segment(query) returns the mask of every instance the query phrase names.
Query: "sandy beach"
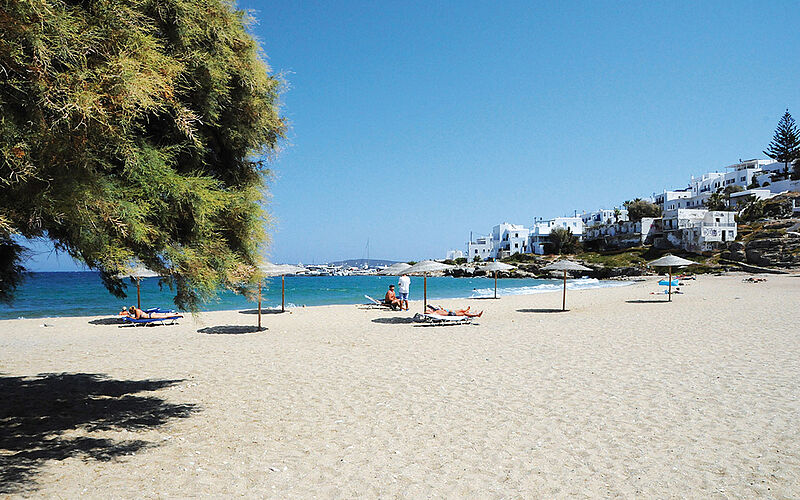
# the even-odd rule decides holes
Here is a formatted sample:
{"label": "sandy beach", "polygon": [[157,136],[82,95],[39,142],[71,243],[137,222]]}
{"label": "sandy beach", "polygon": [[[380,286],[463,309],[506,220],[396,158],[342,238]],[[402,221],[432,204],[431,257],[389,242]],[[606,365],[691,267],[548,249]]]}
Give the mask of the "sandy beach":
{"label": "sandy beach", "polygon": [[551,312],[561,304],[561,294],[551,293],[486,300],[441,301],[446,307],[467,306],[486,312],[473,326],[421,327],[409,321],[422,302],[412,302],[410,314],[346,306],[302,308],[264,316],[265,332],[240,334],[242,325],[254,325],[257,316],[234,311],[206,313],[171,327],[121,328],[94,318],[61,318],[0,321],[0,495],[63,498],[143,498],[229,496],[285,498],[456,497],[791,498],[800,494],[800,276],[769,276],[767,283],[742,283],[742,275],[699,277],[670,303],[650,292],[658,289],[653,279],[626,287],[568,292],[568,313]]}

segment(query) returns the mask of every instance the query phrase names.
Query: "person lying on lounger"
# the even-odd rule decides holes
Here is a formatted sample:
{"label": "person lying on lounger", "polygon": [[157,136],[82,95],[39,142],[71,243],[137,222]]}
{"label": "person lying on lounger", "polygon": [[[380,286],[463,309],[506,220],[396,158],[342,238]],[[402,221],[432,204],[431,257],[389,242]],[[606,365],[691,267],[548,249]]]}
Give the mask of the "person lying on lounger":
{"label": "person lying on lounger", "polygon": [[183,317],[175,312],[146,312],[134,306],[130,306],[127,310],[123,309],[120,313],[121,316],[125,316],[136,319],[166,319],[168,318]]}
{"label": "person lying on lounger", "polygon": [[448,310],[438,306],[427,305],[426,314],[435,314],[445,316],[459,316],[476,317],[480,317],[483,311],[476,313],[470,313],[470,308],[457,310]]}
{"label": "person lying on lounger", "polygon": [[398,309],[402,309],[402,305],[400,300],[396,297],[395,290],[395,285],[389,285],[389,289],[386,294],[384,300],[384,304],[392,308],[393,310]]}

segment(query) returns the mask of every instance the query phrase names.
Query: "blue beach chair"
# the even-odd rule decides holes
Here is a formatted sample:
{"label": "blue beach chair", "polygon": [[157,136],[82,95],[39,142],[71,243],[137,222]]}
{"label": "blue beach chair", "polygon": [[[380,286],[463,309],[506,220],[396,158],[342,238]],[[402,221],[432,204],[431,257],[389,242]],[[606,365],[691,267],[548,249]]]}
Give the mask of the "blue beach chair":
{"label": "blue beach chair", "polygon": [[138,319],[129,317],[122,317],[123,322],[130,323],[134,326],[152,324],[170,325],[175,324],[177,319],[183,318],[183,316],[174,310],[157,308],[150,308],[143,311],[146,313],[156,313],[167,314],[171,313],[172,315],[167,317],[153,318],[142,318]]}

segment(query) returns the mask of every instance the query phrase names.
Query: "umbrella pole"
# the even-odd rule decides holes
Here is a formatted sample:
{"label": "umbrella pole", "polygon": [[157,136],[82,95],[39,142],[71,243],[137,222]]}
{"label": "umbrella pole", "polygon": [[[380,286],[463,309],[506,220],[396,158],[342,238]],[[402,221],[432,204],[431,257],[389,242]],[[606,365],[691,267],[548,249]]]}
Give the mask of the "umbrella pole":
{"label": "umbrella pole", "polygon": [[427,313],[427,275],[423,273],[424,285],[424,307],[423,314]]}
{"label": "umbrella pole", "polygon": [[563,286],[562,307],[562,311],[566,311],[565,307],[566,287],[567,273],[566,269],[562,272],[564,272],[563,277]]}
{"label": "umbrella pole", "polygon": [[258,290],[259,288],[258,297],[258,328],[261,329],[262,323],[261,311],[262,307],[262,284],[260,280],[259,279],[259,283]]}
{"label": "umbrella pole", "polygon": [[141,309],[141,305],[140,286],[140,281],[137,277],[136,281],[137,287],[137,308],[140,309]]}
{"label": "umbrella pole", "polygon": [[281,275],[282,281],[282,312],[285,312],[285,275]]}
{"label": "umbrella pole", "polygon": [[668,289],[668,301],[672,302],[671,301],[671,284],[672,280],[671,267],[668,267],[669,276]]}
{"label": "umbrella pole", "polygon": [[494,271],[494,299],[497,299],[497,271]]}

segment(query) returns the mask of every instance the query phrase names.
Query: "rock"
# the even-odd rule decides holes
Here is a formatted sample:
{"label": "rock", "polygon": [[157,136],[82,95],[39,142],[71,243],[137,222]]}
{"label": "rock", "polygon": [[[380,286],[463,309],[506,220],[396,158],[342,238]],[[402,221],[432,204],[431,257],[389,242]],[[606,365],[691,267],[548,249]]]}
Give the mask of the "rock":
{"label": "rock", "polygon": [[732,252],[743,252],[745,248],[745,246],[742,242],[736,241],[729,244],[728,249]]}
{"label": "rock", "polygon": [[728,259],[733,261],[740,262],[744,262],[747,258],[746,254],[744,250],[739,250],[741,251],[731,251],[729,256]]}

